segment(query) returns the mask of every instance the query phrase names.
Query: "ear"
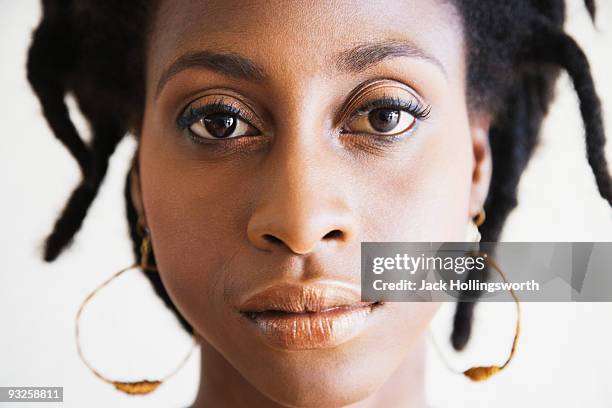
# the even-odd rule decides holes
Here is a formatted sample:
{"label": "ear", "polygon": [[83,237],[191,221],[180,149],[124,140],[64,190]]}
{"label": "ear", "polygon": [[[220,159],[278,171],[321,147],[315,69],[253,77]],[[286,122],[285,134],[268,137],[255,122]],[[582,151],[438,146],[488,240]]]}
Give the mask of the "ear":
{"label": "ear", "polygon": [[130,189],[131,199],[135,209],[138,215],[140,220],[144,221],[146,226],[146,220],[144,214],[144,208],[142,202],[142,196],[140,184],[140,180],[139,159],[138,161],[139,152],[137,151],[132,161],[132,165],[130,171]]}
{"label": "ear", "polygon": [[491,119],[487,116],[473,118],[471,125],[471,136],[473,156],[472,184],[469,207],[469,217],[472,218],[477,215],[479,211],[483,206],[487,197],[490,185],[492,173],[492,158],[489,140],[489,132]]}

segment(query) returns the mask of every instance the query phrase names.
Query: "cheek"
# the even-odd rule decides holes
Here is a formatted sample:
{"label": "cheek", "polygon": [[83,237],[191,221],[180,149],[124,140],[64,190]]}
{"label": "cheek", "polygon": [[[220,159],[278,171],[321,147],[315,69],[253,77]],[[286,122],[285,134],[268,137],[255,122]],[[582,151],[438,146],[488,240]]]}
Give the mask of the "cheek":
{"label": "cheek", "polygon": [[468,123],[463,115],[450,112],[444,118],[443,123],[435,123],[428,127],[423,126],[422,132],[413,134],[413,145],[403,159],[392,162],[378,173],[378,177],[368,180],[370,190],[374,186],[375,192],[368,197],[367,208],[363,208],[362,212],[368,219],[368,238],[373,241],[460,241],[464,239],[466,221],[468,217],[472,175],[473,157]]}
{"label": "cheek", "polygon": [[141,186],[146,218],[151,230],[151,238],[157,265],[165,288],[181,314],[204,336],[226,324],[228,316],[224,288],[229,287],[225,280],[232,275],[228,273],[233,257],[244,244],[244,231],[239,228],[247,222],[241,215],[245,210],[239,206],[246,201],[242,190],[236,187],[227,170],[221,178],[210,166],[205,173],[196,161],[186,156],[182,146],[166,142],[160,134],[143,132],[140,148]]}

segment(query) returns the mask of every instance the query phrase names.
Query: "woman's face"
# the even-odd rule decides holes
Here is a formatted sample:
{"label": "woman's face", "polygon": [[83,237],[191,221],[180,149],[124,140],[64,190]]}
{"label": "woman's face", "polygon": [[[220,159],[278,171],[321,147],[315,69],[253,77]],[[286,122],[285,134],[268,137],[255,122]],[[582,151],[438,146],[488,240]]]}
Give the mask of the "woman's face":
{"label": "woman's face", "polygon": [[140,141],[140,192],[160,274],[172,300],[200,337],[220,353],[252,386],[273,400],[290,405],[343,405],[363,398],[384,384],[419,339],[438,306],[432,303],[359,303],[361,241],[462,241],[467,221],[482,205],[488,184],[486,128],[469,121],[465,96],[465,66],[460,19],[446,2],[418,1],[326,1],[302,3],[283,1],[161,1],[148,45],[145,112]]}

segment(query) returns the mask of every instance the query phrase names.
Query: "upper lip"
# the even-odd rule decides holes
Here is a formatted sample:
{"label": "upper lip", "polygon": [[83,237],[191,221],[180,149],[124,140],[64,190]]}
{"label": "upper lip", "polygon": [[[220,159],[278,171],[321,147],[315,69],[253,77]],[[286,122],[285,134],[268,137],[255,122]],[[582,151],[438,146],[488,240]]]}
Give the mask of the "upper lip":
{"label": "upper lip", "polygon": [[362,302],[359,291],[354,286],[339,282],[317,282],[308,284],[282,283],[262,289],[253,294],[240,304],[238,308],[243,313],[249,312],[253,313],[269,311],[278,311],[288,313],[322,312],[341,307],[364,307],[370,305],[374,302]]}

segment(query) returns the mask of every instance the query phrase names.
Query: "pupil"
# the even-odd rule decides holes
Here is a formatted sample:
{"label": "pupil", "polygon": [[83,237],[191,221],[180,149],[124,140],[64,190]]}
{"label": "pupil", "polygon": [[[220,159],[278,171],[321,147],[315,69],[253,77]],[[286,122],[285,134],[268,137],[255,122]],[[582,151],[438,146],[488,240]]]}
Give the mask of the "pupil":
{"label": "pupil", "polygon": [[369,114],[369,121],[371,125],[376,131],[383,132],[388,132],[394,129],[397,125],[399,121],[400,112],[399,110],[385,109],[374,109]]}
{"label": "pupil", "polygon": [[225,138],[231,135],[234,131],[237,125],[237,121],[235,117],[225,114],[212,114],[204,118],[204,124],[206,129],[213,137],[220,138]]}

